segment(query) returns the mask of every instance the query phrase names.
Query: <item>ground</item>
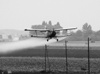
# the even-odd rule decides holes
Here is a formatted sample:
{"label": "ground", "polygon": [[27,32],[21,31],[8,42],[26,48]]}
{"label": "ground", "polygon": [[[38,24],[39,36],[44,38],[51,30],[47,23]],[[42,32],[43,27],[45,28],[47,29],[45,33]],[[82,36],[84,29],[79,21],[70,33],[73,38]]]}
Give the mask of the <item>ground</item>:
{"label": "ground", "polygon": [[[43,71],[45,66],[44,62],[45,50],[45,46],[32,47],[32,46],[34,43],[31,38],[30,40],[26,41],[18,42],[14,42],[10,44],[10,43],[0,43],[0,47],[1,51],[3,47],[7,49],[7,47],[4,47],[8,45],[7,44],[10,46],[8,49],[14,44],[14,48],[15,50],[15,46],[16,47],[20,48],[17,51],[12,51],[13,49],[10,49],[12,52],[2,53],[0,55],[1,56],[0,59],[0,67],[1,65],[0,69],[3,70],[8,70],[16,72],[17,70],[17,72],[22,71],[35,72],[40,72],[38,73],[35,74],[39,74],[41,72],[39,71]],[[69,72],[73,72],[74,74],[78,72],[80,74],[87,72],[87,41],[73,41],[75,42],[69,41],[67,45],[68,47],[68,66]],[[63,43],[59,43],[49,44],[47,45],[49,60],[48,59],[50,67],[48,67],[48,71],[50,68],[50,71],[54,72],[55,71],[60,72],[58,71],[63,72],[61,71],[65,72],[66,68],[65,63],[66,63],[65,58],[65,50],[64,41]],[[91,65],[91,72],[100,73],[100,58],[99,60],[100,56],[100,42],[98,41],[94,43],[90,43],[90,55],[91,61],[90,59]],[[25,45],[26,48],[22,48],[18,47],[20,45],[22,46]],[[27,46],[31,46],[31,47],[29,47]],[[24,42],[25,44],[23,44]],[[56,74],[55,72],[54,74]],[[59,74],[58,72],[57,74]],[[63,74],[65,74],[64,72]],[[45,41],[44,42],[45,44]]]}

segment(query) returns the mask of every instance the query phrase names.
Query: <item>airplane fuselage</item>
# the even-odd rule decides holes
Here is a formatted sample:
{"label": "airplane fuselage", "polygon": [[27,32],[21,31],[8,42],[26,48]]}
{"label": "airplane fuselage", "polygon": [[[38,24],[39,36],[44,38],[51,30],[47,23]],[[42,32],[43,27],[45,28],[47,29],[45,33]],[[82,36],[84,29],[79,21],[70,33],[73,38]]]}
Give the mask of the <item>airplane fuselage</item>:
{"label": "airplane fuselage", "polygon": [[53,30],[54,31],[48,31],[47,34],[47,38],[46,36],[47,40],[48,42],[50,38],[51,40],[53,38],[57,40],[58,41],[56,34],[57,33]]}
{"label": "airplane fuselage", "polygon": [[56,32],[54,31],[48,31],[47,36],[47,38],[51,38],[50,39],[54,37],[56,37]]}
{"label": "airplane fuselage", "polygon": [[[36,35],[36,36],[31,35],[31,37],[36,37],[47,38],[47,41],[50,39],[54,38],[55,39],[58,41],[57,37],[64,37],[62,36],[56,36],[61,32],[59,31],[65,30],[66,31],[76,29],[78,28],[70,28],[68,29],[55,29],[51,30],[47,29],[35,29],[29,30],[31,29],[25,29],[25,31],[35,31]],[[37,31],[44,33],[45,33],[46,36],[39,36],[37,35]]]}

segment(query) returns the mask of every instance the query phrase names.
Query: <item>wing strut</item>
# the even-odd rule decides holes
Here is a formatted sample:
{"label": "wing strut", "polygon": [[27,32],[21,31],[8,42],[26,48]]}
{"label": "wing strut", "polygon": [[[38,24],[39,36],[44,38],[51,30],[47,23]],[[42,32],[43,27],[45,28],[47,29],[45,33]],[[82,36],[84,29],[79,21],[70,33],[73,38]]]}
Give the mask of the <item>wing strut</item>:
{"label": "wing strut", "polygon": [[35,29],[36,37],[37,35],[37,31]]}

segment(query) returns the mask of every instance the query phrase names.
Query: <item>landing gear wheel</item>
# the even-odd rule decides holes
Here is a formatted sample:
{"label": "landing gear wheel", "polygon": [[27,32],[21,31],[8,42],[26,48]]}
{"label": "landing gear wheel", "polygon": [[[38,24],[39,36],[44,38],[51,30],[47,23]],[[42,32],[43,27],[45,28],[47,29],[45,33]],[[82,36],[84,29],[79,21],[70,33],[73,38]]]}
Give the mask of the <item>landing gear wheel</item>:
{"label": "landing gear wheel", "polygon": [[33,37],[33,35],[30,36]]}
{"label": "landing gear wheel", "polygon": [[58,38],[57,41],[58,43]]}

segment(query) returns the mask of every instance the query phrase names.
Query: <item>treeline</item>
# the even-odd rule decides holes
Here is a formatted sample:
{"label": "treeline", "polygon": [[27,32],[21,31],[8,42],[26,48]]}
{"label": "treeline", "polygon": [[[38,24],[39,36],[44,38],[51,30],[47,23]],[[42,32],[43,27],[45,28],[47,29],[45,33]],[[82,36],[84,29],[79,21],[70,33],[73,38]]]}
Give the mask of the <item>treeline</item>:
{"label": "treeline", "polygon": [[[82,30],[78,30],[75,32],[72,31],[71,33],[72,35],[67,38],[66,39],[74,41],[86,41],[89,36],[92,40],[96,41],[100,41],[100,30],[98,31],[94,31],[92,30],[92,26],[87,23],[85,23],[84,25],[83,23]],[[34,29],[43,29],[47,28],[48,29],[53,29],[51,28],[57,29],[62,28],[62,27],[58,21],[57,23],[53,25],[51,21],[48,22],[48,23],[44,21],[43,20],[42,24],[36,25],[32,25],[31,28]],[[31,31],[30,34],[34,34],[36,33]],[[38,34],[42,34],[40,33],[38,32]],[[66,33],[66,32],[65,31],[65,33]]]}
{"label": "treeline", "polygon": [[45,28],[50,29],[55,28],[53,29],[63,28],[59,25],[61,24],[58,22],[57,23],[53,25],[51,21],[48,22],[48,23],[44,21],[43,20],[42,24],[36,25],[32,25],[31,28],[34,29],[44,29]]}
{"label": "treeline", "polygon": [[92,26],[87,23],[85,23],[82,28],[82,30],[77,30],[76,32],[72,32],[72,36],[69,37],[69,41],[70,40],[74,41],[72,40],[77,41],[86,41],[88,37],[90,37],[92,41],[100,41],[100,30],[98,31],[94,31],[92,30]]}

